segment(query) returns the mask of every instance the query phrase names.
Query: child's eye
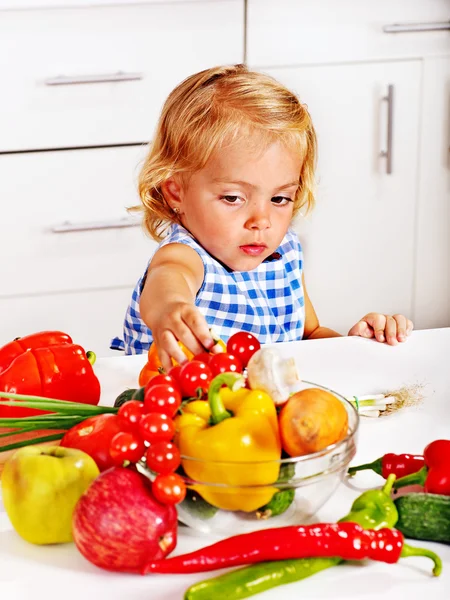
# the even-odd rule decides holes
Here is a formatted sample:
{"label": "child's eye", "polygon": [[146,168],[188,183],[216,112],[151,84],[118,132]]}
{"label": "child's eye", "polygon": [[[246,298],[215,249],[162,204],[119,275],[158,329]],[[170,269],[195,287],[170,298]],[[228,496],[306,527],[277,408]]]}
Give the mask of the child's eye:
{"label": "child's eye", "polygon": [[220,197],[221,200],[225,200],[228,203],[233,204],[237,204],[243,201],[241,197],[234,195],[225,195]]}
{"label": "child's eye", "polygon": [[291,198],[280,196],[276,196],[271,199],[272,203],[276,205],[286,205],[290,202],[294,202],[293,201]]}

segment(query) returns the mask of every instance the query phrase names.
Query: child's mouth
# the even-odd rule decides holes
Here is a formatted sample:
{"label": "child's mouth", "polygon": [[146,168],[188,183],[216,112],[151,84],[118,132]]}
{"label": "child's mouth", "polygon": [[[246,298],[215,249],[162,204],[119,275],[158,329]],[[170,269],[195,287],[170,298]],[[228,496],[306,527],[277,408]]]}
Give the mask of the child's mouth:
{"label": "child's mouth", "polygon": [[254,244],[256,245],[244,245],[240,246],[240,249],[246,254],[252,256],[258,256],[267,251],[267,246],[265,245],[260,245]]}

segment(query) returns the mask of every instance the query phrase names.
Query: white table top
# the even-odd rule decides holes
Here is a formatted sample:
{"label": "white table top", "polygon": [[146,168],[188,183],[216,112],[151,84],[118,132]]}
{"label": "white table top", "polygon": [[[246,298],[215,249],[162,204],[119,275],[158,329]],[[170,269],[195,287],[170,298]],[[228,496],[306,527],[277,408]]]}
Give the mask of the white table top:
{"label": "white table top", "polygon": [[[423,384],[424,401],[419,406],[405,409],[391,416],[375,419],[362,418],[354,464],[370,461],[388,452],[403,453],[421,453],[426,444],[435,439],[450,438],[450,328],[414,332],[406,343],[395,347],[360,338],[339,338],[282,344],[277,347],[287,356],[295,356],[302,378],[327,386],[345,395],[359,395],[392,391],[406,385]],[[6,600],[21,600],[44,597],[48,600],[92,600],[103,597],[113,600],[181,600],[188,585],[218,573],[190,575],[153,575],[145,577],[105,572],[88,563],[72,544],[42,547],[26,544],[12,529],[8,519],[0,507],[0,597]],[[370,562],[363,565],[345,564],[325,571],[300,582],[272,589],[254,597],[266,600],[294,599],[311,600],[341,600],[381,598],[388,600],[430,598],[441,600],[450,598],[450,545],[411,541],[412,545],[428,547],[438,552],[444,563],[443,574],[438,578],[431,577],[431,561],[421,557],[402,559],[396,566]],[[112,404],[116,396],[126,387],[136,387],[137,375],[145,356],[98,359],[96,370],[102,384],[102,404]],[[347,513],[354,498],[364,489],[381,485],[381,478],[366,471],[342,485],[317,514],[317,521],[335,521]],[[216,540],[180,526],[178,546],[174,554],[196,549]]]}

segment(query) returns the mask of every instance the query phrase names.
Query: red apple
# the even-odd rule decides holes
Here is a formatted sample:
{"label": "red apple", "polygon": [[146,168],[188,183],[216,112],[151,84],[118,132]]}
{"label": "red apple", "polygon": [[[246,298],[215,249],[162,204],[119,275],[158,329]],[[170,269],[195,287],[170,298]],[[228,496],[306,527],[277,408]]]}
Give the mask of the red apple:
{"label": "red apple", "polygon": [[74,510],[72,525],[75,544],[83,556],[95,565],[108,570],[140,573],[143,567],[152,559],[163,558],[175,548],[177,539],[177,512],[175,507],[159,503],[152,494],[150,481],[135,470],[119,467],[113,467],[100,475],[80,498]]}

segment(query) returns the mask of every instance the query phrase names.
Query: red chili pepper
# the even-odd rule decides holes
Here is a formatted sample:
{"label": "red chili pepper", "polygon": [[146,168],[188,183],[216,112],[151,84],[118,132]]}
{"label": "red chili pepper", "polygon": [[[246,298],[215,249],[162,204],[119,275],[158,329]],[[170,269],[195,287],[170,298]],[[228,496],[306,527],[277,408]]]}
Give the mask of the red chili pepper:
{"label": "red chili pepper", "polygon": [[396,529],[384,528],[379,530],[365,529],[353,522],[342,522],[272,528],[233,536],[196,551],[175,557],[149,562],[143,569],[143,574],[152,573],[191,573],[208,571],[232,566],[256,563],[265,561],[320,557],[339,557],[346,560],[358,560],[369,559],[391,563],[397,562],[399,558],[414,555],[429,556],[435,563],[434,574],[438,576],[442,567],[439,557],[429,550],[407,546],[401,533]]}
{"label": "red chili pepper", "polygon": [[40,348],[64,344],[73,344],[72,338],[68,334],[58,331],[44,331],[17,338],[0,348],[0,373],[9,367],[13,360],[27,350]]}
{"label": "red chili pepper", "polygon": [[394,484],[395,489],[409,485],[421,485],[426,493],[432,493],[441,495],[450,496],[450,440],[436,440],[427,445],[424,451],[424,457],[425,465],[419,471],[396,480]]}
{"label": "red chili pepper", "polygon": [[420,470],[425,464],[425,460],[422,455],[398,454],[388,453],[372,462],[356,466],[350,467],[347,472],[352,475],[358,471],[367,470],[371,470],[380,475],[385,479],[392,473],[396,475],[397,478],[400,478]]}
{"label": "red chili pepper", "polygon": [[[81,346],[70,344],[65,344],[46,348],[38,348],[26,351],[14,359],[8,368],[0,374],[0,392],[40,396],[84,403],[94,405],[98,404],[100,397],[100,383],[94,372],[89,357],[94,353],[86,353]],[[40,414],[47,411],[10,406],[0,406],[0,417],[19,417]]]}

